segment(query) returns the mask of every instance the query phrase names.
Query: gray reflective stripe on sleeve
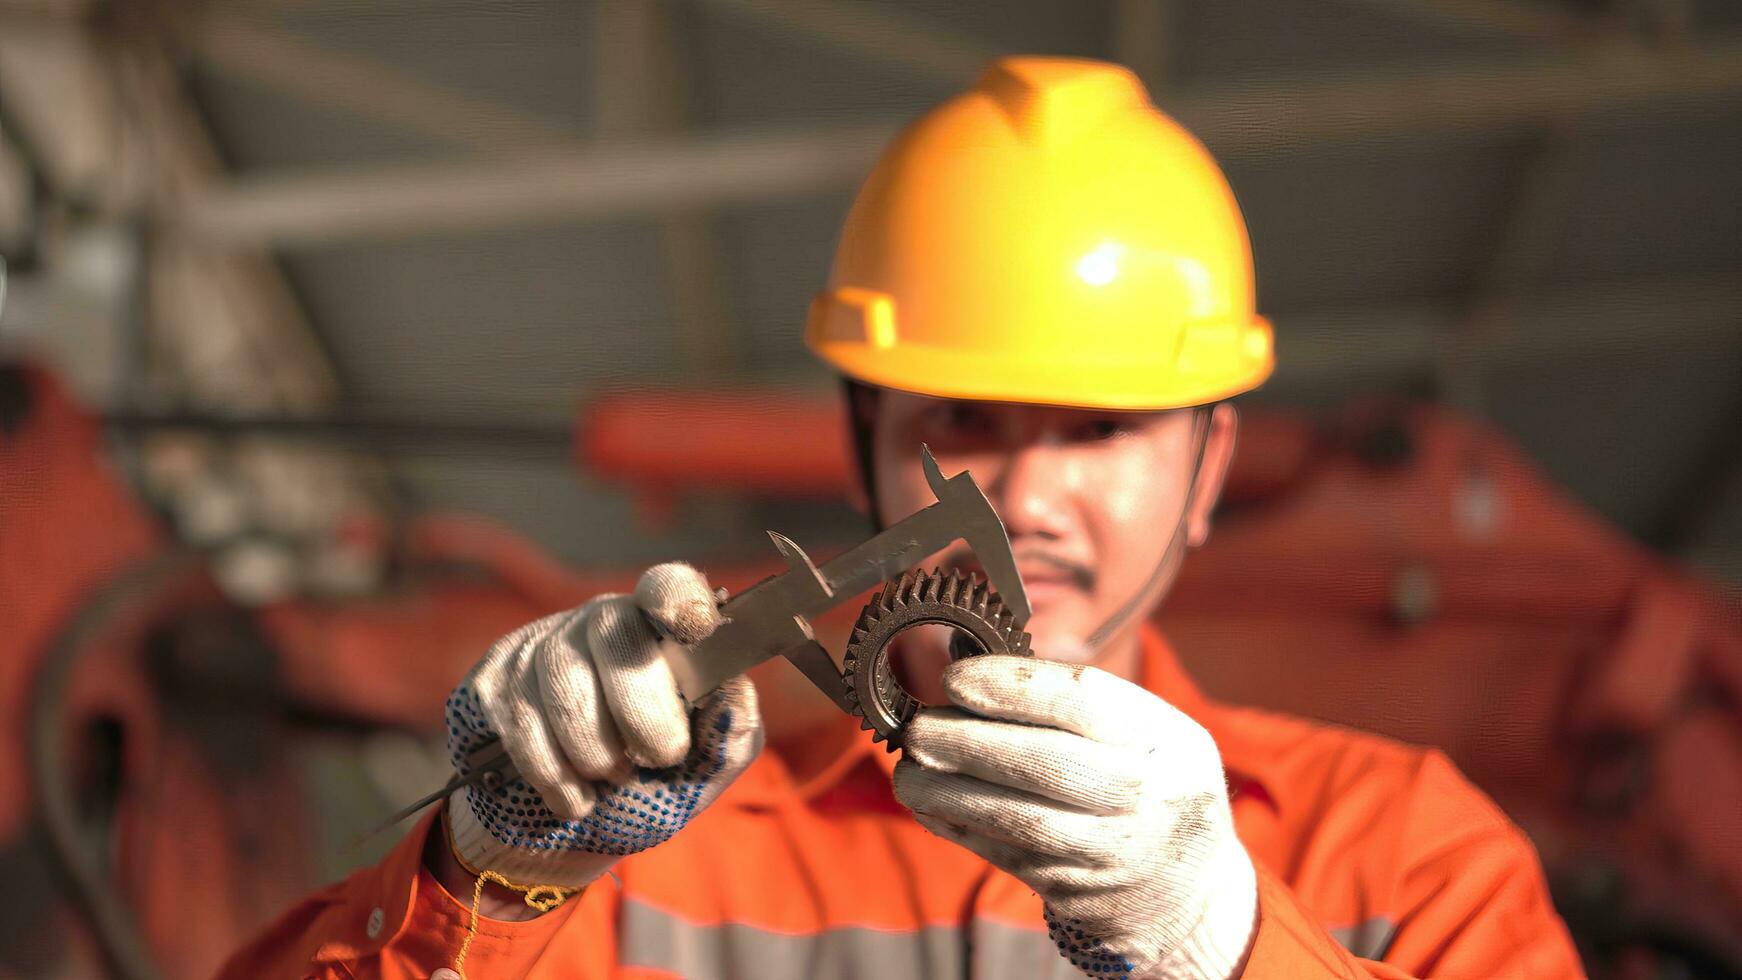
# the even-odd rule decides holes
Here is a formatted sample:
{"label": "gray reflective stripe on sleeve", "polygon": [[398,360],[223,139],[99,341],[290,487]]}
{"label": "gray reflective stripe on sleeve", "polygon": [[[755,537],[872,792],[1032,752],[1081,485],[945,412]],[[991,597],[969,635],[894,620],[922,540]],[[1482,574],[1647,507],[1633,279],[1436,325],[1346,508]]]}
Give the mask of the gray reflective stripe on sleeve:
{"label": "gray reflective stripe on sleeve", "polygon": [[1018,978],[1038,980],[1081,980],[1084,976],[1061,953],[1053,940],[1044,929],[1032,930],[978,919],[972,924],[971,976],[977,980],[984,978]]}
{"label": "gray reflective stripe on sleeve", "polygon": [[1355,956],[1372,960],[1381,960],[1393,942],[1397,925],[1387,918],[1375,917],[1354,925],[1328,930],[1333,938]]}
{"label": "gray reflective stripe on sleeve", "polygon": [[[619,940],[620,963],[668,971],[691,980],[737,980],[741,978],[854,980],[891,977],[942,980],[1017,977],[1039,980],[1067,980],[1082,977],[1059,952],[1047,933],[978,919],[970,927],[971,940],[954,927],[929,927],[906,933],[860,928],[840,928],[814,934],[779,933],[738,923],[699,925],[631,898],[623,901]],[[1380,916],[1328,932],[1355,956],[1379,961],[1388,950],[1396,934],[1396,924]]]}
{"label": "gray reflective stripe on sleeve", "polygon": [[845,980],[912,977],[927,980],[960,980],[966,974],[967,952],[963,930],[951,927],[930,927],[910,932],[893,932],[862,928],[840,928],[814,934],[783,934],[738,923],[699,925],[631,898],[623,902],[619,941],[620,963],[669,971],[691,980],[738,980],[742,978],[839,978]]}

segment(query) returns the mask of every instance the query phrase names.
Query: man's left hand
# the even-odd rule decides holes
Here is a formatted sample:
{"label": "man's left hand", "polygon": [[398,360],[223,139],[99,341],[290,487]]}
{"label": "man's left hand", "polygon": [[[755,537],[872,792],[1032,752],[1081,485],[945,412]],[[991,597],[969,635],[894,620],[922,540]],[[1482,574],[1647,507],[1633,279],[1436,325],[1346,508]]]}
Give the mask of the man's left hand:
{"label": "man's left hand", "polygon": [[1089,975],[1224,980],[1237,973],[1257,923],[1254,867],[1234,831],[1220,754],[1206,729],[1147,690],[1093,667],[991,654],[957,661],[943,674],[952,707],[924,708],[907,727],[894,785],[899,798],[926,828],[973,851],[1032,887],[1044,899],[1050,932],[1065,956]]}

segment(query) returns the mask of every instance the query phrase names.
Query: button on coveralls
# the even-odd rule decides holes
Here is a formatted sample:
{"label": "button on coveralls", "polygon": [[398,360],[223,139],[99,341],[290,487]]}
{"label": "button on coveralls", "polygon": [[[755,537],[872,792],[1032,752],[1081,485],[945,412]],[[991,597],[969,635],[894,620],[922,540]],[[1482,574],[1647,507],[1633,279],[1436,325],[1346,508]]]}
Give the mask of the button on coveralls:
{"label": "button on coveralls", "polygon": [[[621,861],[615,871],[557,910],[525,923],[482,919],[464,965],[470,978],[957,978],[1079,977],[1047,936],[1040,899],[1025,885],[919,826],[892,795],[893,758],[843,716],[841,724],[782,754],[767,750],[718,801],[669,842]],[[1187,679],[1161,635],[1150,628],[1143,638],[1143,685],[1194,718],[1215,737],[1228,772],[1234,820],[1258,872],[1259,928],[1244,976],[1251,978],[1582,977],[1569,936],[1551,906],[1537,856],[1523,835],[1439,753],[1323,724],[1210,702]],[[220,978],[424,978],[453,964],[469,924],[469,896],[450,896],[422,866],[426,837],[441,830],[433,814],[425,817],[387,858],[302,901],[231,958]]]}

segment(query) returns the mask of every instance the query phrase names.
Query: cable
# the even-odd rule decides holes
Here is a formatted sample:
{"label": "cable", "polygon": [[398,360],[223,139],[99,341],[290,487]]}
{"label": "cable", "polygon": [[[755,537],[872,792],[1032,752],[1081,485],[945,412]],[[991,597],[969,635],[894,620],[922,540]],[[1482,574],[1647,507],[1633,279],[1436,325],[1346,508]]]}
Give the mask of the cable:
{"label": "cable", "polygon": [[104,629],[158,597],[197,564],[194,553],[173,550],[147,559],[105,585],[73,616],[68,626],[55,638],[34,681],[31,700],[30,759],[32,786],[54,863],[67,878],[72,899],[87,915],[110,973],[121,980],[158,980],[161,976],[131,914],[108,879],[82,832],[75,794],[68,777],[72,759],[64,724],[67,695],[83,655],[94,647]]}
{"label": "cable", "polygon": [[1198,480],[1207,447],[1214,406],[1202,406],[1194,409],[1194,436],[1197,446],[1187,495],[1174,531],[1164,552],[1151,574],[1134,594],[1089,635],[1085,645],[1092,651],[1096,651],[1119,630],[1123,628],[1165,576],[1180,555],[1187,538],[1186,525],[1196,500]]}

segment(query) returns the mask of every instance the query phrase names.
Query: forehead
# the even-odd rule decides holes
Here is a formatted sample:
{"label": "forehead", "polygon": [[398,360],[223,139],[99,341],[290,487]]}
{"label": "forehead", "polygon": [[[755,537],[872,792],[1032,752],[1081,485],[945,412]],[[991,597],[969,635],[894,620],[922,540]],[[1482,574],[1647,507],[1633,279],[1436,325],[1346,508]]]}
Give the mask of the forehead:
{"label": "forehead", "polygon": [[882,419],[894,421],[941,412],[972,412],[975,417],[1027,422],[1031,424],[1068,424],[1088,419],[1116,418],[1131,423],[1163,420],[1172,416],[1189,414],[1189,410],[1147,411],[1122,411],[1110,409],[1095,409],[941,398],[884,389],[878,395],[878,406]]}

